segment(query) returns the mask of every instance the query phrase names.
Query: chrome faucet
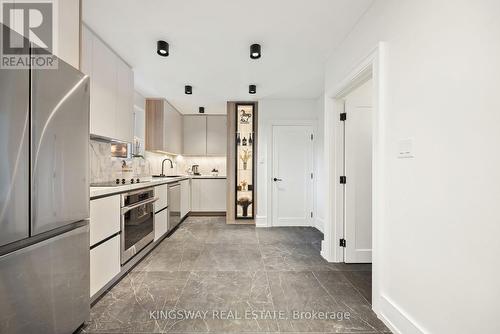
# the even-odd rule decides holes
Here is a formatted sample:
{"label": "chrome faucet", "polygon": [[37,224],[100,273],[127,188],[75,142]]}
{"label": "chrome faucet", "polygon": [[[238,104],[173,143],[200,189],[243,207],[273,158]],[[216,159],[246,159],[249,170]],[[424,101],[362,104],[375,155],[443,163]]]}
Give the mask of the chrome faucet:
{"label": "chrome faucet", "polygon": [[169,161],[170,163],[170,165],[172,169],[174,168],[172,160],[168,158],[167,158],[163,160],[162,163],[162,170],[160,176],[163,177],[165,176],[164,171],[164,163],[165,161]]}

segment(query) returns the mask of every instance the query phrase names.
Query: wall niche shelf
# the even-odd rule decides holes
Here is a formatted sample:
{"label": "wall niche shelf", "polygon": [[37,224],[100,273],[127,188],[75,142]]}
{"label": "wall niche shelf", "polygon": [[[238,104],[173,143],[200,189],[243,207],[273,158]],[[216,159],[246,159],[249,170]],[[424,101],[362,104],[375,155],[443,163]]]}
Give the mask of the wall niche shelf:
{"label": "wall niche shelf", "polygon": [[227,222],[235,224],[254,224],[256,213],[256,170],[257,148],[257,103],[253,102],[228,102],[228,153],[228,168],[230,179],[228,183],[228,203]]}

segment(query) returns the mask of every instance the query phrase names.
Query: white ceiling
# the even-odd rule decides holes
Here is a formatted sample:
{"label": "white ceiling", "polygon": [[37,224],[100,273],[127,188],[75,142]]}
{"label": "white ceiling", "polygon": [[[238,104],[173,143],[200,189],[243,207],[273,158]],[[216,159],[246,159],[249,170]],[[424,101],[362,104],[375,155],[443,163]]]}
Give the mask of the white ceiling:
{"label": "white ceiling", "polygon": [[[83,20],[134,68],[136,89],[146,96],[165,97],[183,113],[197,113],[199,106],[205,106],[207,113],[224,113],[227,100],[255,100],[265,98],[316,98],[323,92],[323,67],[329,54],[343,40],[370,5],[373,0],[83,0]],[[165,39],[170,45],[170,56],[165,58],[156,55],[156,43],[157,39]],[[249,45],[255,42],[262,44],[262,57],[258,60],[250,60],[249,55]],[[184,84],[193,85],[193,95],[184,95]],[[248,84],[257,84],[257,95],[248,94]]]}

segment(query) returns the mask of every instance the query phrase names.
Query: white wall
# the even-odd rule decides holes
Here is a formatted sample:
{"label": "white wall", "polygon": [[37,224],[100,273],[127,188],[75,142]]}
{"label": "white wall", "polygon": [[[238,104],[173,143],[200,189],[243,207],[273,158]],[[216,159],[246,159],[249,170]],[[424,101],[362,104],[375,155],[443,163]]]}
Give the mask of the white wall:
{"label": "white wall", "polygon": [[318,114],[317,100],[313,99],[264,99],[259,101],[258,110],[258,149],[257,172],[257,219],[257,226],[270,226],[272,217],[271,212],[271,204],[269,200],[271,197],[271,185],[270,181],[271,175],[271,162],[270,158],[271,150],[271,121],[289,121],[293,120],[308,121],[316,121]]}
{"label": "white wall", "polygon": [[[500,2],[496,0],[458,0],[454,1],[412,0],[377,0],[329,60],[326,72],[326,112],[332,109],[331,91],[381,40],[386,42],[385,73],[386,103],[384,113],[386,155],[381,157],[386,167],[382,184],[385,190],[382,195],[384,218],[376,232],[384,247],[376,248],[378,263],[374,274],[378,276],[378,287],[375,292],[374,307],[378,315],[386,318],[402,333],[500,333],[498,301],[500,297],[499,267],[500,205],[500,100],[497,95],[500,83]],[[396,143],[399,138],[414,138],[416,159],[396,159]]]}

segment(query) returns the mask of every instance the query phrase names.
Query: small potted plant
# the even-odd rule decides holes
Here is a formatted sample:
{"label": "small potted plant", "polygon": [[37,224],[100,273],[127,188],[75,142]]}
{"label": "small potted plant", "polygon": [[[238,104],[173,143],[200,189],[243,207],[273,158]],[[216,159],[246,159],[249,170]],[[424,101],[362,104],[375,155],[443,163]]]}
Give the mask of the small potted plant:
{"label": "small potted plant", "polygon": [[240,154],[240,159],[242,160],[243,164],[243,169],[245,170],[247,169],[247,165],[248,161],[251,157],[251,154],[248,149],[244,149],[242,154]]}

